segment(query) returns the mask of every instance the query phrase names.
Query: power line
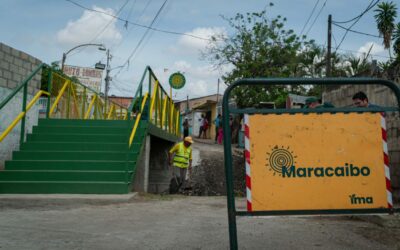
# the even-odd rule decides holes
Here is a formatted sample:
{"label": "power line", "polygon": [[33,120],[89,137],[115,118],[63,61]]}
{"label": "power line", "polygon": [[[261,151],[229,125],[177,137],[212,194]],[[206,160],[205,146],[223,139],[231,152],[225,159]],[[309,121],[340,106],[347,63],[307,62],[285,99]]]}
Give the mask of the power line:
{"label": "power line", "polygon": [[338,50],[346,37],[349,31],[361,18],[364,15],[371,9],[380,1],[378,0],[374,3],[374,0],[372,0],[368,6],[367,6],[366,10],[361,13],[361,14],[356,17],[354,21],[350,26],[351,27],[346,28],[346,31],[338,45],[335,50],[336,51]]}
{"label": "power line", "polygon": [[349,20],[345,21],[333,21],[333,23],[348,23],[353,21],[362,16],[376,5],[380,0],[377,0],[377,2],[371,5],[371,3],[374,1],[371,1],[370,5],[361,13],[357,16]]}
{"label": "power line", "polygon": [[125,62],[122,66],[124,66],[113,76],[116,77],[126,65],[129,65],[130,60],[134,55],[146,37],[154,23],[157,19],[164,7],[168,0],[165,0],[164,2],[157,12],[155,16],[150,24],[149,28],[146,31],[141,38],[138,43],[129,56]]}
{"label": "power line", "polygon": [[[100,32],[95,35],[88,43],[93,43],[100,35],[104,33],[106,29],[110,26],[115,18],[112,18],[103,28]],[[118,11],[117,10],[116,16],[120,15],[119,14],[127,4],[130,0],[126,0],[124,4],[122,5]],[[82,52],[83,50],[87,48],[88,47],[82,47],[82,48],[78,50],[72,54],[69,56],[71,56],[78,53]]]}
{"label": "power line", "polygon": [[316,21],[321,13],[324,7],[326,6],[327,0],[325,0],[324,4],[323,4],[318,13],[313,22],[308,30],[305,35],[309,35],[308,34],[314,25]]}
{"label": "power line", "polygon": [[151,27],[146,25],[144,25],[121,18],[112,14],[110,14],[106,12],[93,9],[86,7],[72,0],[64,0],[71,3],[83,9],[90,11],[99,13],[114,17],[116,19],[125,23],[127,22],[127,23],[144,28],[152,30],[159,32],[176,35],[180,35],[187,36],[194,38],[209,41],[213,41],[210,39],[206,38],[190,34],[186,33],[178,32],[167,30],[160,29]]}
{"label": "power line", "polygon": [[307,20],[302,29],[300,33],[300,37],[302,35],[305,28],[309,22],[317,6],[320,1],[321,0],[317,0],[316,3],[315,3],[313,8]]}
{"label": "power line", "polygon": [[364,35],[373,37],[378,38],[380,38],[380,36],[367,33],[354,30],[347,28],[335,23],[332,24],[334,25],[345,30],[348,30],[350,32]]}

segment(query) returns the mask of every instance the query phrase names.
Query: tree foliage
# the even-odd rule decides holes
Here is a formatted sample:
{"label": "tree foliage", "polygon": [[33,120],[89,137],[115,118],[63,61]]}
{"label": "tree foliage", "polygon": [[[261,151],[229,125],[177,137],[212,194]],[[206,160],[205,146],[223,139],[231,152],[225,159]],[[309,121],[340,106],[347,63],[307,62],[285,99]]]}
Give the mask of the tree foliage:
{"label": "tree foliage", "polygon": [[[232,70],[223,75],[223,79],[228,85],[239,79],[246,78],[273,77],[307,77],[324,76],[325,70],[323,66],[325,63],[323,56],[324,50],[315,44],[313,40],[306,40],[305,36],[301,37],[297,36],[293,30],[285,28],[286,17],[278,16],[272,19],[267,17],[266,10],[259,13],[236,14],[233,18],[224,18],[235,32],[231,37],[224,37],[221,35],[213,36],[212,41],[203,55],[217,67],[224,65],[233,65]],[[286,97],[289,91],[296,94],[306,94],[308,88],[303,86],[283,86],[276,85],[272,86],[241,87],[234,90],[233,95],[239,107],[244,107],[255,106],[261,102],[273,101],[279,105],[285,102]]]}

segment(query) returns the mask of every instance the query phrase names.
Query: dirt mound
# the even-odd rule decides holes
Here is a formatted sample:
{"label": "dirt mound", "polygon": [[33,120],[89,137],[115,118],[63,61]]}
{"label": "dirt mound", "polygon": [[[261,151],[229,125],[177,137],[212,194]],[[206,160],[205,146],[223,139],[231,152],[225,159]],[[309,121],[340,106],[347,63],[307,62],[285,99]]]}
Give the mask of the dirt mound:
{"label": "dirt mound", "polygon": [[[216,150],[209,150],[203,147],[200,151],[200,155],[201,161],[199,165],[193,168],[192,179],[192,184],[191,182],[192,189],[190,193],[191,195],[200,196],[211,196],[226,195],[225,169],[224,166],[224,158],[222,149],[218,151]],[[245,183],[245,165],[243,151],[241,150],[234,150],[233,157],[234,181],[234,190],[236,195],[244,197],[246,188]],[[217,147],[213,145],[209,145],[212,147]]]}

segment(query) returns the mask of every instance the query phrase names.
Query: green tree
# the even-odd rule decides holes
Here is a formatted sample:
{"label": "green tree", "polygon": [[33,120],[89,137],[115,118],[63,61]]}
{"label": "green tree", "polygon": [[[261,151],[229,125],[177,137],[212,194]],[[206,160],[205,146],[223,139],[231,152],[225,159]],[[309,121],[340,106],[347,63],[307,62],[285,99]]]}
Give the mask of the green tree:
{"label": "green tree", "polygon": [[[242,78],[277,77],[313,76],[309,64],[313,64],[313,55],[318,53],[312,50],[322,50],[311,40],[307,41],[305,37],[300,37],[295,34],[293,30],[284,28],[286,18],[279,16],[271,19],[267,17],[265,10],[259,13],[236,14],[233,18],[224,18],[235,32],[232,36],[226,37],[219,35],[212,37],[212,41],[208,47],[203,53],[204,57],[212,62],[215,66],[219,67],[223,65],[232,65],[233,69],[222,77],[227,84],[231,84],[235,81]],[[283,104],[289,91],[293,93],[301,94],[305,94],[308,89],[301,86],[287,86],[275,85],[273,86],[261,86],[243,87],[237,88],[233,91],[233,95],[239,107],[253,107],[262,102],[266,102],[270,101],[275,102],[279,107]]]}
{"label": "green tree", "polygon": [[377,28],[379,32],[380,35],[383,36],[383,42],[384,48],[389,50],[389,53],[390,59],[392,58],[390,49],[391,45],[392,35],[395,29],[395,19],[397,16],[397,9],[396,5],[392,2],[383,2],[377,5],[377,9],[374,10],[377,14],[374,16],[377,24]]}
{"label": "green tree", "polygon": [[395,30],[393,34],[393,49],[396,55],[396,61],[399,62],[400,62],[400,23],[397,23]]}

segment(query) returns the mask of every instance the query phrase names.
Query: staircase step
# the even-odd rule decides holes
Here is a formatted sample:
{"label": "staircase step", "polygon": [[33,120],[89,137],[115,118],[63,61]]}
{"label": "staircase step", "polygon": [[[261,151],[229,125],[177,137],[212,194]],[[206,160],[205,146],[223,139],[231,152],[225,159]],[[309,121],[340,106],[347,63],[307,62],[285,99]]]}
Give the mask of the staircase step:
{"label": "staircase step", "polygon": [[116,161],[123,161],[127,159],[131,160],[135,160],[138,154],[138,151],[129,153],[128,156],[126,152],[113,151],[109,151],[105,152],[99,151],[80,151],[82,152],[76,151],[17,151],[13,153],[13,160],[93,160]]}
{"label": "staircase step", "polygon": [[[128,147],[128,143],[103,143],[81,142],[25,142],[21,147],[21,151],[118,151],[123,152],[121,151],[126,151]],[[133,143],[130,150],[139,151],[142,144],[139,143]]]}
{"label": "staircase step", "polygon": [[135,121],[133,120],[128,121],[126,120],[94,120],[72,119],[39,119],[38,124],[40,126],[97,126],[118,127],[128,127],[126,126],[132,127]]}
{"label": "staircase step", "polygon": [[89,182],[67,181],[55,181],[57,182],[49,181],[0,181],[0,193],[19,194],[122,194],[130,192],[130,184],[123,182]]}
{"label": "staircase step", "polygon": [[130,133],[131,129],[130,127],[119,127],[99,126],[34,126],[32,130],[33,134],[42,134],[40,133],[49,134],[57,134],[61,133],[66,134],[114,134],[125,135],[125,136]]}
{"label": "staircase step", "polygon": [[125,171],[126,169],[133,170],[137,161],[130,161],[127,163],[124,161],[107,161],[91,160],[83,161],[61,160],[13,160],[11,161],[5,161],[5,169],[8,170],[66,170],[99,171]]}
{"label": "staircase step", "polygon": [[[57,134],[27,134],[27,141],[44,142],[97,142],[120,143],[127,143],[129,138],[127,134],[122,135],[120,134],[105,134],[107,135],[101,134],[66,134],[61,133]],[[135,139],[141,139],[144,135],[145,130],[138,130]]]}
{"label": "staircase step", "polygon": [[47,170],[4,170],[0,172],[0,181],[65,181],[78,181],[89,182],[93,181],[102,182],[115,182],[119,181],[130,180],[132,176],[132,171],[128,172],[128,177],[125,171],[82,171],[60,170],[55,170],[51,171]]}

